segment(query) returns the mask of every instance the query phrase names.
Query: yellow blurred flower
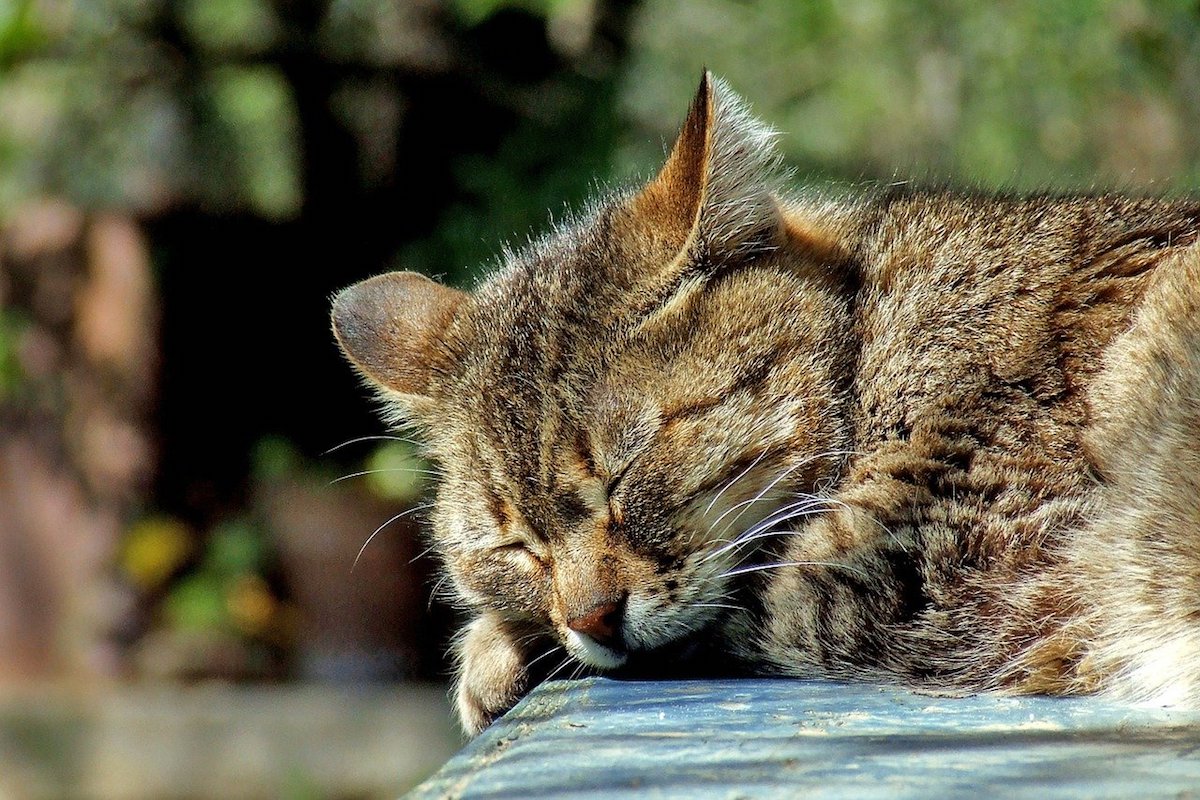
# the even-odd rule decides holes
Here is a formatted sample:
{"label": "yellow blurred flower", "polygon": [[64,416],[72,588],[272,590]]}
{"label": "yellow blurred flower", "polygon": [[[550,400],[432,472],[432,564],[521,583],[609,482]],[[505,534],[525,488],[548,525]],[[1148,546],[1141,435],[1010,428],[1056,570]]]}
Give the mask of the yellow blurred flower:
{"label": "yellow blurred flower", "polygon": [[399,502],[411,502],[419,497],[424,488],[425,478],[429,471],[426,463],[409,443],[393,441],[377,446],[366,461],[365,478],[369,490],[378,497]]}
{"label": "yellow blurred flower", "polygon": [[125,574],[141,589],[147,591],[160,587],[179,568],[192,552],[194,544],[188,530],[180,521],[167,517],[157,516],[145,518],[137,522],[127,531],[120,556],[120,565]]}
{"label": "yellow blurred flower", "polygon": [[270,626],[275,615],[278,603],[264,580],[257,575],[245,574],[236,579],[230,586],[226,595],[226,608],[235,627],[242,633],[248,635],[259,635]]}

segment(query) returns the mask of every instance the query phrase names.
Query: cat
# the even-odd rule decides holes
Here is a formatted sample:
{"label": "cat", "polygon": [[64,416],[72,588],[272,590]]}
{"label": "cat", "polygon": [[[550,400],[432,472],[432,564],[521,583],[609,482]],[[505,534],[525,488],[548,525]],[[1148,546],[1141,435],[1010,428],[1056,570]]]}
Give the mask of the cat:
{"label": "cat", "polygon": [[1116,196],[1006,196],[893,186],[825,196],[788,191],[770,131],[722,81],[706,74],[662,170],[646,186],[605,196],[522,251],[468,294],[403,271],[370,278],[335,296],[332,326],[345,355],[386,402],[392,422],[417,429],[441,472],[431,532],[458,603],[473,616],[457,639],[456,705],[464,729],[476,734],[550,673],[580,665],[599,673],[796,676],[886,682],[940,692],[1097,693],[1123,701],[1197,707],[1200,697],[1200,201]]}

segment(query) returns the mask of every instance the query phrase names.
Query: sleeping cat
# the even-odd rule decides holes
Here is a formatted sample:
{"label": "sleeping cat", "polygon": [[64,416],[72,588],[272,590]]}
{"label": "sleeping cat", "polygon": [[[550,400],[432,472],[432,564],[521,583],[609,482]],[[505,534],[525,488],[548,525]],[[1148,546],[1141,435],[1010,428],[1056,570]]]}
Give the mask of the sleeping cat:
{"label": "sleeping cat", "polygon": [[549,673],[582,665],[595,672],[804,676],[882,681],[948,692],[1091,693],[1159,704],[1200,704],[1200,202],[1111,196],[987,196],[894,187],[853,196],[817,197],[783,189],[771,133],[722,82],[706,75],[663,169],[643,188],[607,196],[523,251],[468,294],[411,273],[382,274],[345,290],[333,301],[334,330],[345,353],[402,423],[417,428],[442,471],[432,533],[458,602],[474,617],[458,639],[457,705],[464,728],[477,733]]}

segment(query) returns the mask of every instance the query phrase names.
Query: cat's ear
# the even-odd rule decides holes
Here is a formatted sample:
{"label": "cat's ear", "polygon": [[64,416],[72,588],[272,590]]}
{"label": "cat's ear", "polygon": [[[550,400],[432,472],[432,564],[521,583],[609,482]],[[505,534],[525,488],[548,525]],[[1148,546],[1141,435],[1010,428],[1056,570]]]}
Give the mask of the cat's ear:
{"label": "cat's ear", "polygon": [[649,222],[655,234],[674,254],[717,257],[747,253],[772,244],[781,232],[781,220],[774,192],[780,158],[774,147],[775,130],[752,117],[746,105],[726,84],[706,71],[682,128],[661,171],[633,200],[634,215]]}
{"label": "cat's ear", "polygon": [[332,302],[332,323],[335,336],[344,353],[366,379],[409,412],[418,413],[434,405],[433,384],[436,376],[454,367],[443,336],[465,297],[465,293],[439,284],[422,275],[411,272],[393,272],[364,280],[340,292]]}

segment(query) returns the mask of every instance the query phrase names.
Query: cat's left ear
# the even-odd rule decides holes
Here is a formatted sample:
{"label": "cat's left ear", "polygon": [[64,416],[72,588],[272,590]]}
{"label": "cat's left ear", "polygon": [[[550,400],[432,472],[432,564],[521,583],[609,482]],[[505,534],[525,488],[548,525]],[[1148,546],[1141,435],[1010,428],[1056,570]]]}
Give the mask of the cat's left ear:
{"label": "cat's left ear", "polygon": [[774,147],[775,130],[752,117],[745,103],[723,82],[706,71],[682,128],[664,166],[657,176],[632,199],[634,216],[644,222],[644,229],[679,261],[704,256],[714,259],[747,254],[773,245],[781,234],[782,224],[774,192],[780,158]]}
{"label": "cat's left ear", "polygon": [[433,408],[436,400],[438,377],[455,370],[455,358],[445,339],[446,332],[467,295],[463,292],[437,283],[422,275],[411,272],[393,272],[364,280],[340,292],[333,300],[332,323],[335,336],[344,353],[366,380],[395,403],[404,416],[418,415]]}

